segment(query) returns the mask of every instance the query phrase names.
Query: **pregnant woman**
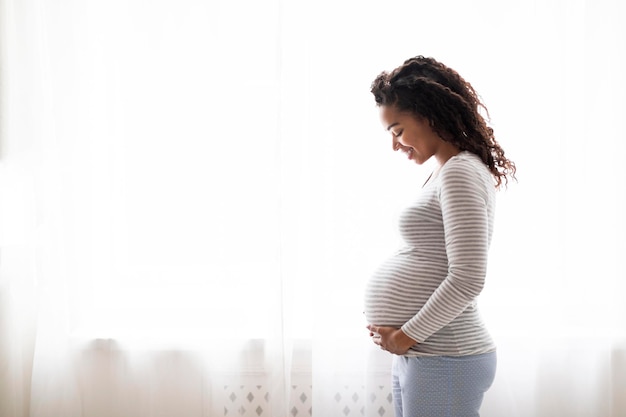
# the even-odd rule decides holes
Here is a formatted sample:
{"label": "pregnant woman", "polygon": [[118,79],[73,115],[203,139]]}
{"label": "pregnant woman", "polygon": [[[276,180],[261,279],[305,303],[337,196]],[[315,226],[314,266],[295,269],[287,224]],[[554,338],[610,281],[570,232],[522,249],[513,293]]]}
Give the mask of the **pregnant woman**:
{"label": "pregnant woman", "polygon": [[399,228],[406,246],[379,267],[368,282],[365,299],[365,311],[371,338],[380,348],[394,354],[392,371],[395,417],[459,417],[478,416],[484,394],[494,381],[496,367],[496,347],[480,316],[476,300],[484,286],[488,254],[494,223],[495,191],[515,176],[515,164],[507,158],[481,113],[481,109],[488,114],[473,87],[454,70],[431,58],[419,56],[407,60],[392,72],[383,72],[373,81],[371,90],[378,105],[383,128],[391,134],[393,150],[404,152],[409,160],[421,164],[434,157],[437,167],[417,194],[415,201],[400,215]]}

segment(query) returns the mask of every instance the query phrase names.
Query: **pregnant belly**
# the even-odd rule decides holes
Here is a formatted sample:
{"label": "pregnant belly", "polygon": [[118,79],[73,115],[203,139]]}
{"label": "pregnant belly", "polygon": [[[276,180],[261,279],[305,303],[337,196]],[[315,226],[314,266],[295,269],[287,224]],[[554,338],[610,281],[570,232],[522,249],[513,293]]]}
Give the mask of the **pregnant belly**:
{"label": "pregnant belly", "polygon": [[447,267],[443,265],[436,265],[406,256],[397,255],[391,258],[380,266],[370,279],[366,287],[365,298],[365,315],[368,323],[387,326],[400,327],[418,312],[445,277],[447,273]]}

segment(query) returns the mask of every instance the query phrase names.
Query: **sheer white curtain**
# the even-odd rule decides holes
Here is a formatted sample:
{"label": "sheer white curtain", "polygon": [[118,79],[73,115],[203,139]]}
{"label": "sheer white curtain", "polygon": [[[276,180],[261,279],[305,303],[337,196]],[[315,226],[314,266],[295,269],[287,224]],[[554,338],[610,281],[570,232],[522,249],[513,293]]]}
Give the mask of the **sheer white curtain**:
{"label": "sheer white curtain", "polygon": [[499,374],[482,407],[485,416],[619,416],[626,412],[626,364],[624,288],[624,172],[620,167],[625,139],[620,122],[626,112],[624,8],[617,1],[469,2],[369,2],[215,1],[187,0],[180,2],[2,0],[1,4],[0,281],[0,416],[183,416],[394,415],[388,400],[388,356],[370,346],[361,312],[362,290],[368,274],[399,245],[394,217],[414,195],[430,168],[412,166],[392,152],[368,90],[374,76],[416,54],[430,55],[457,69],[476,87],[489,108],[497,136],[519,169],[519,183],[499,194],[497,222],[486,289],[481,299],[482,311],[499,345]]}
{"label": "sheer white curtain", "polygon": [[[234,393],[220,387],[242,385],[240,375],[260,374],[259,390],[234,394],[240,397],[253,393],[257,407],[269,416],[286,407],[289,359],[285,352],[281,264],[280,133],[279,10],[277,2],[247,2],[244,14],[236,4],[213,2],[72,2],[3,2],[3,117],[4,220],[3,293],[9,351],[10,378],[17,378],[20,391],[12,408],[36,415],[152,415],[176,410],[177,415],[222,412],[223,405],[212,399]],[[16,319],[31,325],[25,331]]]}

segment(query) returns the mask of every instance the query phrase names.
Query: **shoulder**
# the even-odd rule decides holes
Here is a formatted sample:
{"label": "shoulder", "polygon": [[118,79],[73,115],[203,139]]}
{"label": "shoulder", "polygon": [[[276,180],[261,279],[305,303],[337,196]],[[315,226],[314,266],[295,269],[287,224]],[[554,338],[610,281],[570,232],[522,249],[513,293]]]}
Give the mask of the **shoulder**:
{"label": "shoulder", "polygon": [[478,156],[470,152],[464,151],[450,158],[442,167],[439,174],[440,185],[442,189],[453,189],[460,192],[477,191],[488,194],[495,190],[495,185],[491,174],[488,168]]}
{"label": "shoulder", "polygon": [[449,159],[442,167],[440,171],[440,176],[443,178],[448,178],[460,176],[463,177],[486,177],[486,174],[491,175],[488,168],[477,155],[467,151],[463,151]]}

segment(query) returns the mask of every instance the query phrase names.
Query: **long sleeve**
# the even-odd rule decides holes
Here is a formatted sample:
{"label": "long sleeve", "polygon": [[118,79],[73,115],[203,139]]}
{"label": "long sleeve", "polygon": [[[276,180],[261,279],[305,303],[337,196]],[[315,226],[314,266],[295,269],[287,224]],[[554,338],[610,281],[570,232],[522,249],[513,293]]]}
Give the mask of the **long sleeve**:
{"label": "long sleeve", "polygon": [[407,335],[421,343],[433,334],[452,321],[471,305],[483,289],[487,268],[487,256],[491,235],[492,226],[490,216],[494,199],[493,190],[488,189],[493,186],[488,171],[477,171],[475,166],[465,160],[460,160],[453,163],[444,165],[439,174],[439,201],[441,209],[448,266],[448,274],[417,314],[407,321],[401,328]]}

